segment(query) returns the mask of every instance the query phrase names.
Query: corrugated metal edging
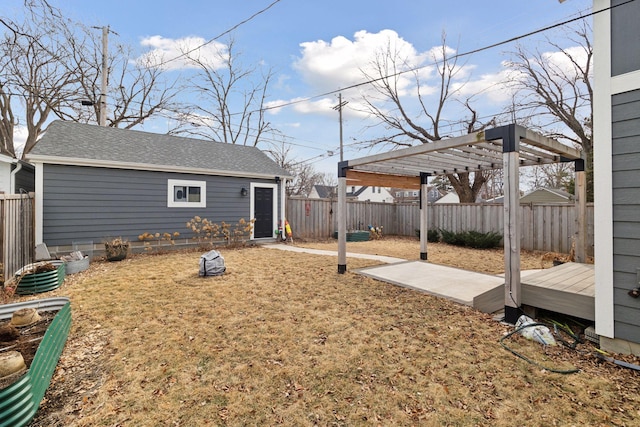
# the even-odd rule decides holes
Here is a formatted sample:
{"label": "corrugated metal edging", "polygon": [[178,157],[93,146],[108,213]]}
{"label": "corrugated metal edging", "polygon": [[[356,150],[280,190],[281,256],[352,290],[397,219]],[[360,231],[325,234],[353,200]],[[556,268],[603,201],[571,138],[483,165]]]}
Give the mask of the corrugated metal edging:
{"label": "corrugated metal edging", "polygon": [[35,308],[39,311],[58,311],[64,307],[70,300],[66,297],[53,297],[49,298],[46,298],[15,303],[0,305],[0,320],[10,319],[15,311],[24,308]]}
{"label": "corrugated metal edging", "polygon": [[64,263],[60,263],[54,271],[28,274],[21,278],[16,289],[16,293],[20,295],[24,295],[42,293],[54,290],[61,286],[64,280],[66,268]]}
{"label": "corrugated metal edging", "polygon": [[31,386],[32,382],[28,371],[17,381],[8,387],[0,391],[0,427],[24,426],[34,417],[38,407],[34,405],[32,397],[33,395]]}
{"label": "corrugated metal edging", "polygon": [[34,358],[29,370],[32,378],[32,383],[33,403],[37,407],[42,399],[48,386],[67,339],[71,323],[71,312],[70,303],[67,303],[57,314],[48,328]]}
{"label": "corrugated metal edging", "polygon": [[19,309],[33,307],[41,311],[58,311],[52,322],[48,327],[27,373],[10,386],[0,391],[0,427],[19,427],[28,424],[36,413],[48,386],[67,339],[71,323],[71,312],[70,303],[68,298],[59,297],[5,305],[0,307],[0,319],[6,319],[11,317],[13,312]]}

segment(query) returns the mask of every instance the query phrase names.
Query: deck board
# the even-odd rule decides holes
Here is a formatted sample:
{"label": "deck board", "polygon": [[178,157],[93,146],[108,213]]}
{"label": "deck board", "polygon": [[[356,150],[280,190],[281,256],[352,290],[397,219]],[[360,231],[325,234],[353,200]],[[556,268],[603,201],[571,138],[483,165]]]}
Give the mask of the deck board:
{"label": "deck board", "polygon": [[595,280],[593,264],[567,263],[523,277],[521,281],[522,293],[522,303],[531,306],[595,321]]}

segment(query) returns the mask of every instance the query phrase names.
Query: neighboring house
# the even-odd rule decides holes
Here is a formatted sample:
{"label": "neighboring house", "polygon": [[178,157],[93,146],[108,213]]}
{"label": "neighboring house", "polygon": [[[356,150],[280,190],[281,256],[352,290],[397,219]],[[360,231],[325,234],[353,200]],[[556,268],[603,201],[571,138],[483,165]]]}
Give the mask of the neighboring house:
{"label": "neighboring house", "polygon": [[637,296],[640,279],[640,26],[640,2],[629,2],[622,0],[594,0],[594,81],[594,185],[595,215],[594,219],[595,247],[595,308],[596,332],[600,337],[600,346],[608,350],[640,355],[640,300]]}
{"label": "neighboring house", "polygon": [[[393,188],[391,191],[394,197],[394,202],[399,203],[419,203],[420,199],[420,190],[410,190],[397,188]],[[444,195],[434,186],[428,186],[427,198],[427,202],[430,204],[434,203]]]}
{"label": "neighboring house", "polygon": [[[347,188],[347,198],[350,200],[365,201],[387,203],[393,202],[393,198],[388,189],[383,187],[363,186],[352,186]],[[333,186],[315,185],[312,189],[309,195],[309,198],[337,198],[337,187]]]}
{"label": "neighboring house", "polygon": [[256,219],[251,239],[271,239],[284,216],[285,182],[292,177],[258,148],[253,147],[68,122],[56,121],[49,125],[38,143],[26,158],[35,165],[36,201],[36,243],[44,242],[55,252],[70,250],[74,242],[92,242],[98,246],[106,239],[120,236],[135,243],[141,233],[180,233],[180,239],[190,239],[194,234],[186,228],[187,221],[197,216],[219,224],[224,222],[235,225],[242,217],[246,220]]}
{"label": "neighboring house", "polygon": [[[520,199],[520,204],[574,204],[574,196],[563,190],[558,189],[538,188],[522,196]],[[483,201],[486,203],[495,204],[500,204],[504,203],[504,195]]]}
{"label": "neighboring house", "polygon": [[12,158],[8,156],[0,154],[0,193],[9,194],[23,194],[33,192],[35,188],[34,173],[34,166],[26,162]]}
{"label": "neighboring house", "polygon": [[328,199],[337,197],[337,186],[318,185],[314,185],[308,197],[313,198]]}
{"label": "neighboring house", "polygon": [[375,186],[352,186],[347,188],[347,197],[352,200],[376,202],[387,203],[393,203],[393,197],[387,188],[383,187]]}
{"label": "neighboring house", "polygon": [[566,203],[574,203],[573,196],[564,190],[547,188],[538,188],[526,194],[520,198],[520,203],[525,204],[529,203],[534,204],[543,204]]}
{"label": "neighboring house", "polygon": [[10,180],[10,184],[15,194],[23,194],[35,191],[35,166],[22,160],[17,160],[12,166],[12,170]]}
{"label": "neighboring house", "polygon": [[460,203],[459,196],[454,192],[450,192],[445,195],[439,199],[435,202],[437,204]]}

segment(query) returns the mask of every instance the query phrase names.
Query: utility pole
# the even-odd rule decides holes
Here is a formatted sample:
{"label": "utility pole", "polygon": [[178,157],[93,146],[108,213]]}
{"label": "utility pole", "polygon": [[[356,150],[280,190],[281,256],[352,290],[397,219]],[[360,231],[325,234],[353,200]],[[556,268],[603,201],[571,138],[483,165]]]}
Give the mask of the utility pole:
{"label": "utility pole", "polygon": [[106,105],[106,96],[108,80],[108,38],[109,26],[102,26],[102,61],[101,82],[101,86],[99,118],[99,126],[106,126],[106,114],[107,110]]}
{"label": "utility pole", "polygon": [[349,101],[342,101],[342,97],[340,92],[339,95],[339,101],[338,105],[334,106],[333,109],[338,111],[339,113],[339,128],[340,134],[339,132],[340,142],[340,162],[344,161],[343,156],[343,138],[342,115],[342,108],[349,103],[347,102]]}

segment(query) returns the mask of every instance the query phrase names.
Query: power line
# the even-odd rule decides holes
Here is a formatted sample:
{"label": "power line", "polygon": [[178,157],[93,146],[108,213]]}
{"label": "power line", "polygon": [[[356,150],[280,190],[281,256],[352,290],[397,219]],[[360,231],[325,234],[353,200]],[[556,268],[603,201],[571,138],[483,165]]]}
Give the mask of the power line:
{"label": "power line", "polygon": [[264,8],[253,14],[249,17],[238,23],[214,37],[208,40],[200,45],[196,47],[186,51],[175,57],[169,59],[165,61],[162,61],[158,64],[154,64],[155,66],[160,67],[184,57],[203,47],[208,45],[226,35],[265,12],[281,1],[282,0],[275,0]]}
{"label": "power line", "polygon": [[[457,53],[448,59],[455,60],[504,45],[541,33],[593,16],[636,1],[637,0],[627,0],[625,2],[595,11],[566,20],[517,36],[479,48],[460,53]],[[252,111],[256,112],[282,108],[337,94],[344,90],[349,90],[364,86],[408,73],[416,72],[428,67],[440,65],[444,60],[436,60],[431,63],[390,74],[374,79],[370,79],[344,87],[308,97],[271,106]]]}

